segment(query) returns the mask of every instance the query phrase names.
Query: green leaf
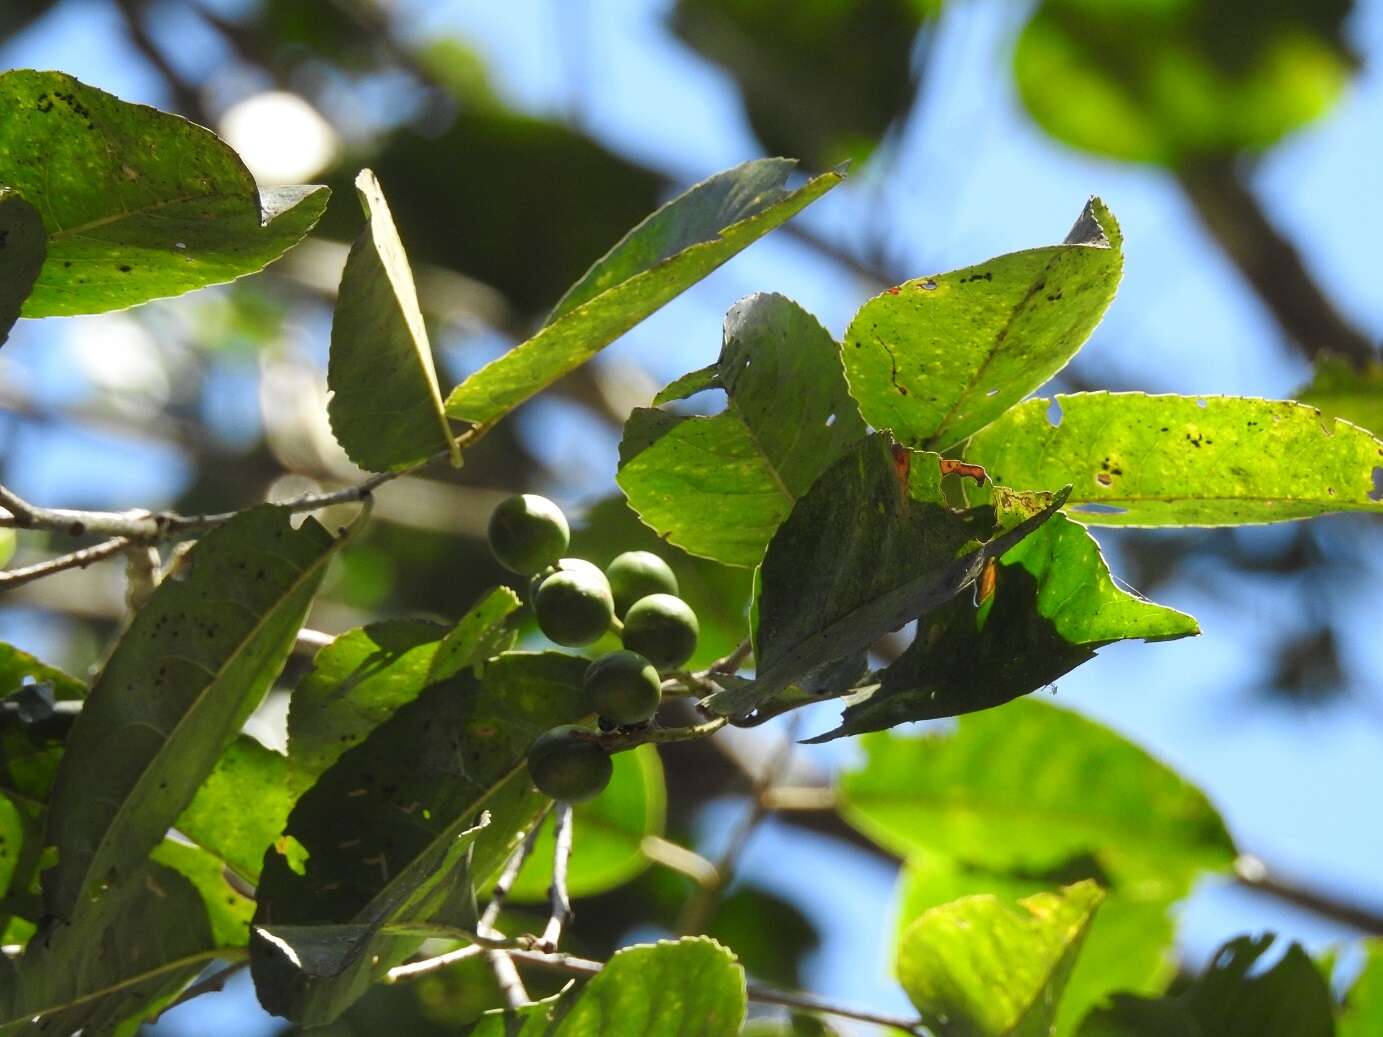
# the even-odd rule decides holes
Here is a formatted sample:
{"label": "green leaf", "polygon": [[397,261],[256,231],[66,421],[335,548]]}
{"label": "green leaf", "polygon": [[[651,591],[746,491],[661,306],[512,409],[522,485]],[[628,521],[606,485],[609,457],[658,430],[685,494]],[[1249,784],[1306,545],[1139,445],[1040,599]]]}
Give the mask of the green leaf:
{"label": "green leaf", "polygon": [[86,696],[86,687],[82,682],[55,668],[43,663],[33,656],[8,644],[0,643],[0,697],[7,697],[25,685],[28,678],[37,683],[51,685],[55,700],[79,700]]}
{"label": "green leaf", "polygon": [[1038,124],[1059,140],[1094,153],[1120,159],[1178,166],[1203,158],[1225,156],[1244,149],[1262,149],[1328,110],[1347,83],[1354,60],[1343,45],[1342,20],[1350,5],[1340,0],[1263,7],[1203,0],[1165,4],[1044,0],[1018,39],[1013,65],[1020,98]]}
{"label": "green leaf", "polygon": [[[1164,888],[1133,884],[1109,890],[1090,926],[1057,1010],[1053,1034],[1062,1037],[1072,1033],[1087,1012],[1114,991],[1152,994],[1162,991],[1176,969],[1171,957],[1174,929]],[[1009,902],[1055,889],[1080,878],[1094,878],[1103,884],[1109,880],[1089,858],[1077,858],[1044,875],[1003,873],[972,868],[939,854],[917,852],[907,861],[900,882],[899,938],[922,912],[963,897],[989,893]]]}
{"label": "green leaf", "polygon": [[1124,639],[1167,640],[1198,634],[1194,618],[1129,593],[1116,585],[1094,539],[1077,523],[1059,514],[1008,551],[980,582],[980,603],[962,594],[921,618],[915,640],[903,655],[877,675],[877,687],[850,702],[837,729],[807,741],[814,742],[891,727],[906,722],[951,716],[997,706],[1046,686],[1095,655],[1098,648]]}
{"label": "green leaf", "polygon": [[299,242],[314,226],[325,208],[329,192],[319,187],[282,187],[259,192],[251,175],[235,152],[209,131],[174,115],[126,102],[62,73],[15,70],[0,74],[0,108],[8,113],[0,129],[0,182],[17,190],[41,213],[48,236],[48,257],[21,314],[29,318],[112,311],[231,280],[260,270]]}
{"label": "green leaf", "polygon": [[1339,1020],[1338,1037],[1376,1037],[1383,1029],[1383,940],[1373,939],[1365,942],[1366,961],[1363,969],[1348,992]]}
{"label": "green leaf", "polygon": [[1039,398],[1020,405],[974,437],[966,450],[966,459],[984,466],[994,481],[1021,488],[1073,483],[1067,506],[1091,524],[1138,526],[1182,525],[1207,526],[1276,522],[1347,510],[1383,510],[1383,442],[1349,422],[1324,420],[1314,408],[1297,403],[1249,398],[1154,396],[1137,393],[1092,392],[1054,398],[1062,413],[1058,425],[1048,419],[1049,400]]}
{"label": "green leaf", "polygon": [[36,938],[18,962],[0,964],[0,1034],[32,1034],[37,1016],[49,1033],[111,1033],[117,1026],[142,1019],[170,999],[219,954],[197,889],[177,871],[148,861],[99,901],[82,901],[70,925],[56,925],[45,938]]}
{"label": "green leaf", "polygon": [[580,988],[521,1010],[517,1018],[510,1012],[490,1012],[469,1031],[470,1037],[729,1037],[738,1033],[747,1008],[744,972],[728,950],[706,937],[686,937],[679,940],[627,947],[615,953],[596,976]]}
{"label": "green leaf", "polygon": [[43,830],[44,814],[74,713],[56,708],[58,703],[79,700],[87,690],[76,680],[10,645],[0,645],[0,794],[0,896],[5,900],[0,915],[0,944],[25,944],[43,913],[37,875],[45,862]]}
{"label": "green leaf", "polygon": [[1333,1037],[1336,1031],[1332,1016],[1333,1000],[1325,979],[1299,944],[1294,943],[1272,967],[1263,971],[1254,967],[1275,939],[1270,933],[1259,937],[1240,937],[1225,944],[1216,954],[1209,969],[1178,996],[1150,999],[1115,994],[1111,1006],[1091,1012],[1079,1030],[1080,1037]]}
{"label": "green leaf", "polygon": [[[290,755],[285,757],[243,734],[230,745],[175,825],[180,832],[217,856],[250,882],[257,882],[265,850],[281,835],[297,797],[347,749],[428,685],[509,647],[514,637],[503,621],[518,605],[518,598],[507,588],[498,588],[486,594],[450,632],[440,625],[414,621],[383,622],[343,634],[317,653],[313,667],[292,697],[289,714]],[[255,810],[244,810],[244,803],[255,803]]]}
{"label": "green leaf", "polygon": [[487,592],[473,605],[452,630],[444,636],[433,657],[428,674],[428,682],[449,678],[462,670],[513,648],[514,636],[507,619],[522,605],[518,597],[509,587],[497,587]]}
{"label": "green leaf", "polygon": [[509,588],[496,588],[482,597],[452,630],[427,621],[403,620],[377,623],[345,633],[317,653],[311,670],[292,697],[288,719],[290,784],[295,795],[305,789],[348,749],[427,687],[511,646],[513,637],[505,621],[519,606],[519,598]]}
{"label": "green leaf", "polygon": [[1343,418],[1378,435],[1383,437],[1383,362],[1374,361],[1359,369],[1346,360],[1326,357],[1318,360],[1312,381],[1295,397],[1301,402],[1317,407],[1327,418]]}
{"label": "green leaf", "polygon": [[16,192],[0,186],[0,346],[4,343],[37,279],[47,252],[46,234],[39,213]]}
{"label": "green leaf", "polygon": [[784,159],[759,159],[704,180],[657,210],[627,234],[566,293],[541,331],[467,379],[450,394],[445,407],[450,416],[478,423],[491,423],[586,361],[629,329],[763,235],[783,223],[843,180],[841,172],[823,173],[795,191],[784,186],[794,164]]}
{"label": "green leaf", "polygon": [[1122,272],[1122,236],[1112,215],[1099,199],[1091,199],[1063,244],[1004,255],[975,266],[909,281],[873,298],[860,309],[846,333],[843,357],[851,392],[870,426],[891,431],[901,442],[914,447],[943,450],[974,434],[1051,378],[1080,349],[1112,301]]}
{"label": "green leaf", "polygon": [[368,225],[352,246],[342,276],[333,317],[328,382],[332,395],[327,409],[336,439],[355,463],[368,471],[384,471],[410,467],[441,451],[449,449],[453,466],[461,466],[461,456],[444,410],[431,349],[408,260],[380,186],[373,173],[363,169],[355,182]]}
{"label": "green leaf", "polygon": [[721,368],[719,360],[705,367],[688,373],[676,379],[655,395],[652,402],[655,407],[667,403],[687,399],[696,394],[705,391],[724,388],[721,379]]}
{"label": "green leaf", "polygon": [[53,793],[46,836],[59,852],[58,865],[44,878],[45,903],[50,914],[69,919],[79,902],[120,881],[141,862],[182,812],[281,668],[332,553],[338,543],[311,517],[295,530],[288,511],[264,505],[243,513],[207,534],[187,555],[178,576],[164,581],[133,620],[102,671],[72,729]]}
{"label": "green leaf", "polygon": [[993,895],[974,895],[927,910],[902,933],[896,966],[899,981],[918,1010],[943,1035],[959,1037],[1047,1037],[1051,1032],[1057,1007],[1095,911],[1105,896],[1096,883],[1086,880],[1054,893],[1039,893],[1019,901],[1017,911]]}
{"label": "green leaf", "polygon": [[710,696],[705,704],[722,715],[747,712],[811,671],[866,649],[881,635],[944,603],[976,579],[986,559],[1002,553],[1054,514],[1063,497],[1046,493],[1011,496],[996,490],[996,504],[957,512],[948,506],[941,487],[940,459],[936,455],[910,451],[896,456],[907,459],[901,468],[885,435],[875,435],[859,442],[826,470],[775,533],[761,567],[756,644],[758,667],[755,682]]}
{"label": "green leaf", "polygon": [[[810,314],[779,294],[755,294],[735,304],[725,318],[724,342],[713,381],[728,393],[726,410],[713,417],[676,417],[657,410],[636,409],[626,425],[617,482],[640,517],[662,537],[693,554],[736,565],[753,566],[759,563],[771,536],[819,475],[866,431],[842,376],[838,345]],[[710,380],[697,371],[682,381],[682,391],[709,387]]]}
{"label": "green leaf", "polygon": [[[372,979],[414,951],[422,937],[372,936],[385,926],[452,919],[458,907],[447,899],[458,841],[475,839],[468,870],[477,885],[492,878],[537,815],[544,800],[531,786],[524,761],[528,746],[547,728],[580,719],[590,711],[580,685],[588,661],[580,657],[552,653],[508,653],[485,663],[479,676],[470,669],[430,686],[342,755],[296,803],[286,833],[307,858],[299,865],[287,843],[268,852],[258,888],[256,927],[269,933],[252,947],[257,990],[267,1009],[302,1022],[329,1022],[360,995]],[[354,931],[342,946],[313,933],[343,927]],[[471,831],[482,811],[491,818],[484,831]],[[284,945],[303,948],[297,967]]]}
{"label": "green leaf", "polygon": [[[308,1022],[330,1022],[358,999],[381,973],[414,952],[426,932],[411,930],[406,921],[412,916],[426,918],[437,913],[456,912],[457,904],[474,903],[470,858],[476,842],[491,822],[486,811],[474,826],[458,832],[410,870],[409,880],[371,911],[371,917],[342,925],[321,924],[256,926],[253,931],[252,964],[257,992],[266,1009]],[[266,875],[272,876],[273,865],[266,865]]]}
{"label": "green leaf", "polygon": [[841,775],[838,791],[841,815],[855,828],[903,858],[918,850],[948,854],[968,864],[996,871],[1047,872],[1080,855],[1091,855],[1116,885],[1136,881],[1163,887],[1167,900],[1182,895],[1198,870],[1228,867],[1236,853],[1223,822],[1202,793],[1132,743],[1088,719],[1034,700],[1019,700],[997,709],[962,716],[954,732],[909,739],[889,734],[868,734],[861,739],[867,762]]}
{"label": "green leaf", "polygon": [[[638,876],[648,865],[641,848],[644,837],[663,835],[666,809],[666,793],[663,770],[657,750],[650,744],[613,757],[614,771],[609,785],[597,798],[573,808],[573,849],[569,867],[568,890],[572,897],[592,896],[617,887]],[[510,891],[509,900],[517,902],[546,900],[551,881],[554,852],[552,820],[545,820],[535,847]]]}
{"label": "green leaf", "polygon": [[250,925],[254,912],[254,901],[226,881],[223,862],[217,857],[201,848],[166,838],[150,853],[150,859],[178,872],[194,886],[201,898],[211,929],[212,945],[218,948],[242,948],[248,945],[250,933]]}
{"label": "green leaf", "polygon": [[242,733],[227,748],[176,823],[176,830],[214,855],[250,883],[257,882],[265,851],[282,833],[297,794],[289,779],[289,760],[284,756]]}

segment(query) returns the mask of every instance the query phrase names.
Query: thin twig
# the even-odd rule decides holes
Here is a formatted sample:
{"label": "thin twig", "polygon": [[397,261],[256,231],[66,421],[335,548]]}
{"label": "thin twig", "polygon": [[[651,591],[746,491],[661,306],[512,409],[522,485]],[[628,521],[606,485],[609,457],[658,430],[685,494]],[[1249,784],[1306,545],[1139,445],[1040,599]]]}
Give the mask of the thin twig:
{"label": "thin twig", "polygon": [[515,1011],[532,1002],[511,956],[512,952],[490,950],[484,952],[508,1008]]}
{"label": "thin twig", "polygon": [[707,676],[718,674],[734,674],[752,653],[752,641],[747,638],[738,644],[734,650],[724,657],[712,663],[706,672]]}
{"label": "thin twig", "polygon": [[1313,358],[1336,353],[1359,367],[1379,358],[1379,347],[1338,309],[1306,264],[1295,244],[1274,226],[1235,163],[1225,160],[1204,163],[1177,170],[1177,181],[1204,224],[1280,326],[1306,356]]}
{"label": "thin twig", "polygon": [[[921,1020],[905,1018],[842,1005],[804,993],[780,989],[752,982],[746,987],[749,1000],[761,1003],[801,1009],[895,1028],[918,1037],[932,1037],[932,1033]],[[603,967],[602,963],[565,954],[523,950],[509,952],[516,961],[536,967],[568,974],[588,977],[597,975]]]}
{"label": "thin twig", "polygon": [[540,940],[540,946],[547,951],[556,951],[559,945],[563,927],[572,920],[573,914],[568,891],[568,875],[573,839],[573,812],[570,803],[560,803],[555,807],[553,876],[549,891],[550,912],[548,921]]}
{"label": "thin twig", "polygon": [[[546,816],[545,810],[538,818],[529,832],[510,856],[492,893],[490,902],[478,923],[479,934],[486,937],[503,938],[496,926],[505,901],[536,841],[538,832]],[[516,1010],[530,1000],[521,978],[509,954],[502,950],[488,950],[485,955],[508,1007]],[[454,953],[450,956],[441,956],[449,960],[435,964],[432,968],[440,968],[465,956]],[[412,974],[424,971],[420,962]]]}
{"label": "thin twig", "polygon": [[[114,512],[39,507],[24,500],[7,488],[0,486],[0,502],[9,514],[0,513],[0,527],[45,529],[75,536],[90,534],[124,537],[136,543],[154,544],[203,532],[235,518],[242,510],[192,515],[141,510]],[[375,474],[355,485],[330,492],[305,494],[277,503],[279,507],[294,512],[314,511],[337,504],[368,503],[374,490],[380,486],[429,464],[451,457],[448,448],[409,468]],[[478,424],[455,438],[456,447],[463,449],[481,440],[493,424]]]}
{"label": "thin twig", "polygon": [[162,561],[156,548],[151,546],[131,544],[126,550],[126,608],[132,613],[142,607],[152,595],[160,582]]}
{"label": "thin twig", "polygon": [[1236,859],[1234,867],[1234,878],[1237,884],[1358,929],[1370,934],[1383,934],[1383,912],[1356,904],[1345,903],[1327,895],[1301,886],[1273,874],[1259,858],[1246,854]]}
{"label": "thin twig", "polygon": [[[1383,935],[1383,909],[1352,903],[1300,884],[1275,873],[1256,857],[1246,854],[1239,857],[1235,864],[1234,882],[1244,887],[1373,935]],[[894,859],[887,851],[848,825],[837,812],[837,796],[830,786],[805,785],[780,787],[768,790],[764,797],[765,808],[781,817],[783,821],[833,838],[840,839],[885,858]]]}
{"label": "thin twig", "polygon": [[720,897],[733,878],[738,862],[755,830],[769,812],[766,802],[766,796],[791,756],[797,734],[797,718],[793,719],[782,741],[754,781],[750,791],[750,808],[733,831],[721,856],[715,865],[716,882],[695,891],[687,901],[679,919],[678,930],[685,934],[703,931]]}
{"label": "thin twig", "polygon": [[714,863],[691,850],[663,837],[649,834],[642,837],[639,849],[648,860],[688,877],[699,886],[711,886],[718,882],[718,875]]}
{"label": "thin twig", "polygon": [[493,934],[506,899],[535,845],[541,828],[551,807],[550,803],[539,816],[528,833],[511,854],[493,888],[490,900],[485,911],[480,920],[479,927],[482,932]]}
{"label": "thin twig", "polygon": [[0,592],[73,568],[84,568],[94,562],[122,553],[131,543],[126,537],[116,537],[99,544],[24,567],[0,572]]}
{"label": "thin twig", "polygon": [[596,742],[612,752],[627,750],[642,744],[662,744],[707,738],[726,725],[727,718],[718,717],[703,723],[691,726],[663,728],[652,725],[628,732],[621,732],[578,734],[577,736]]}

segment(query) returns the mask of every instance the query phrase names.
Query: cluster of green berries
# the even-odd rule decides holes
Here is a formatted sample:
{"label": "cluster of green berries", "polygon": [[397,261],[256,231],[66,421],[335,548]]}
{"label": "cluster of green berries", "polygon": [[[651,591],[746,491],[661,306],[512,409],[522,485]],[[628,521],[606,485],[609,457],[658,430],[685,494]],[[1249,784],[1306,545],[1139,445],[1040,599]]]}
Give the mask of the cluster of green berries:
{"label": "cluster of green berries", "polygon": [[[645,550],[621,553],[604,570],[583,559],[563,556],[570,543],[569,524],[560,509],[545,497],[523,493],[509,498],[496,507],[489,524],[489,543],[497,560],[513,572],[531,576],[530,599],[540,630],[552,641],[563,646],[584,646],[599,640],[607,631],[618,631],[625,649],[604,654],[590,663],[583,681],[593,711],[606,725],[625,726],[643,724],[653,717],[661,700],[661,671],[679,668],[692,657],[700,631],[696,614],[678,595],[677,577],[663,559]],[[590,729],[566,724],[542,734],[528,753],[528,768],[537,788],[556,799],[577,802],[594,797],[608,784],[613,769],[609,755]]]}

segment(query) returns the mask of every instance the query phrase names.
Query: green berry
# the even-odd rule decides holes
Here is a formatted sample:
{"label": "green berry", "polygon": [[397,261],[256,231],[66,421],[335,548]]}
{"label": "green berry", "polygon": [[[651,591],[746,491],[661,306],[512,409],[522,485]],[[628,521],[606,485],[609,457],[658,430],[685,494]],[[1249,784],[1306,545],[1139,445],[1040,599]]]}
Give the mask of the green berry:
{"label": "green berry", "polygon": [[559,645],[576,646],[589,644],[597,640],[610,628],[613,618],[613,602],[608,582],[600,571],[592,566],[593,572],[581,570],[562,570],[544,579],[539,586],[533,604],[539,627],[548,638]]}
{"label": "green berry", "polygon": [[495,508],[489,523],[488,534],[491,551],[501,564],[515,573],[530,574],[535,573],[559,559],[569,545],[570,533],[566,518],[558,507],[545,497],[531,494],[522,494],[509,497]]}
{"label": "green berry", "polygon": [[677,578],[666,562],[658,555],[645,551],[629,551],[619,555],[604,569],[613,593],[616,614],[622,618],[633,604],[642,598],[657,593],[675,595],[680,591]]}
{"label": "green berry", "polygon": [[641,654],[661,670],[679,667],[692,657],[699,634],[699,624],[694,612],[682,599],[669,594],[658,593],[640,599],[629,610],[624,619],[623,642],[625,648]]}
{"label": "green berry", "polygon": [[531,578],[529,589],[529,601],[535,601],[540,586],[546,578],[560,571],[583,572],[599,577],[603,576],[601,570],[592,563],[580,558],[565,557],[559,559],[551,565],[544,567]]}
{"label": "green berry", "polygon": [[574,803],[594,798],[607,786],[611,778],[613,767],[609,752],[589,738],[594,732],[576,725],[563,725],[546,731],[534,743],[527,754],[527,767],[533,783],[540,791],[556,800]]}
{"label": "green berry", "polygon": [[621,725],[644,723],[653,716],[661,700],[661,681],[657,670],[643,655],[625,650],[607,653],[590,664],[585,673],[583,684],[594,710],[602,717]]}

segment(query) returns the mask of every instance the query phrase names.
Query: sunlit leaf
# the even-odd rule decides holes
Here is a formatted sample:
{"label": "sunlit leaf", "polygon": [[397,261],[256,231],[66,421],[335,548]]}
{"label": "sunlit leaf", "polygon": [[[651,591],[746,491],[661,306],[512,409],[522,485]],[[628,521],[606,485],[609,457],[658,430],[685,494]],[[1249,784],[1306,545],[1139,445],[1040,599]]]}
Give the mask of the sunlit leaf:
{"label": "sunlit leaf", "polygon": [[254,901],[226,880],[223,862],[215,855],[199,847],[171,839],[165,839],[150,853],[150,859],[179,873],[194,886],[201,898],[211,930],[212,945],[219,948],[243,948],[249,943],[250,925],[254,912]]}
{"label": "sunlit leaf", "polygon": [[861,308],[845,334],[843,355],[847,379],[866,421],[875,428],[889,430],[907,446],[941,450],[960,442],[995,419],[1047,381],[1081,348],[1113,299],[1123,269],[1122,236],[1114,217],[1099,199],[1091,199],[1063,244],[1013,253],[947,273],[912,280],[876,296]]}
{"label": "sunlit leaf", "polygon": [[1105,896],[1095,882],[1083,881],[1057,892],[1035,894],[1018,902],[1016,909],[993,895],[970,896],[927,910],[905,930],[900,940],[896,965],[899,981],[925,1019],[936,1020],[943,1033],[980,1037],[1046,1037],[1051,1031],[1059,1002],[1095,912]]}
{"label": "sunlit leaf", "polygon": [[249,882],[257,882],[265,850],[282,832],[297,794],[289,780],[288,758],[242,733],[227,748],[176,823],[175,829],[213,854]]}
{"label": "sunlit leaf", "polygon": [[738,1033],[746,1011],[745,975],[731,953],[711,939],[690,936],[679,940],[627,947],[614,954],[598,975],[581,987],[522,1010],[517,1016],[508,1012],[489,1013],[469,1031],[470,1037],[584,1037],[598,1034],[602,1037],[729,1037]]}
{"label": "sunlit leaf", "polygon": [[1234,858],[1234,848],[1221,818],[1200,791],[1126,739],[1082,716],[1032,700],[1018,700],[1001,708],[962,716],[954,732],[914,738],[878,733],[862,737],[866,763],[843,774],[839,781],[840,813],[851,825],[902,857],[916,850],[946,854],[968,864],[996,871],[1049,871],[1080,855],[1091,855],[1115,883],[1138,881],[1162,885],[1170,899],[1185,892],[1192,876],[1202,869],[1225,868]]}
{"label": "sunlit leaf", "polygon": [[316,654],[313,666],[291,699],[288,723],[290,783],[295,795],[307,787],[346,751],[426,687],[511,646],[512,636],[504,621],[520,605],[517,596],[509,588],[496,588],[481,598],[452,630],[435,623],[412,620],[384,621],[344,633]]}
{"label": "sunlit leaf", "polygon": [[1365,942],[1366,961],[1363,969],[1348,991],[1339,1020],[1338,1037],[1374,1037],[1383,1030],[1383,941],[1375,938]]}
{"label": "sunlit leaf", "polygon": [[333,317],[328,382],[332,395],[328,407],[333,432],[354,463],[369,471],[385,471],[415,464],[449,448],[453,465],[460,465],[460,455],[444,410],[431,350],[409,263],[381,188],[373,173],[364,169],[355,182],[368,225],[352,246],[343,273]]}
{"label": "sunlit leaf", "polygon": [[[1234,397],[1192,397],[1098,392],[1031,400],[1016,407],[974,437],[966,449],[966,459],[984,466],[994,481],[1019,488],[1073,484],[1067,505],[1082,522],[1103,525],[1151,526],[1170,525],[1209,526],[1275,522],[1339,511],[1362,510],[1383,514],[1383,441],[1355,425],[1322,417],[1314,408],[1298,403]],[[1061,409],[1058,421],[1048,412],[1053,406]]]}
{"label": "sunlit leaf", "polygon": [[1013,66],[1020,97],[1037,122],[1057,139],[1100,155],[1172,166],[1267,146],[1328,110],[1347,82],[1353,61],[1343,43],[1341,23],[1350,6],[1345,0],[1314,0],[1263,6],[1219,0],[1155,3],[1112,0],[1096,4],[1075,0],[1043,0],[1018,39]]}
{"label": "sunlit leaf", "polygon": [[1343,418],[1371,431],[1377,436],[1383,436],[1383,361],[1375,361],[1360,368],[1342,359],[1326,357],[1317,361],[1313,379],[1293,398],[1318,408],[1328,418]]}
{"label": "sunlit leaf", "polygon": [[784,187],[794,163],[780,159],[760,159],[711,177],[669,202],[638,225],[567,292],[541,331],[467,379],[450,394],[445,407],[450,416],[479,423],[491,422],[585,362],[619,336],[766,233],[781,224],[843,180],[841,173],[822,174],[795,191]]}
{"label": "sunlit leaf", "polygon": [[0,74],[0,107],[8,114],[0,125],[0,183],[19,191],[42,216],[48,239],[47,259],[21,314],[30,318],[114,310],[232,280],[259,270],[297,244],[311,229],[325,209],[328,192],[321,187],[281,187],[260,191],[238,155],[211,132],[176,116],[124,101],[62,73],[14,70]]}
{"label": "sunlit leaf", "polygon": [[[727,407],[719,415],[681,417],[653,409],[635,410],[626,426],[617,481],[641,519],[663,537],[691,553],[737,565],[756,566],[774,531],[821,473],[866,431],[842,376],[838,345],[816,320],[790,300],[775,294],[756,294],[738,302],[726,316],[722,351],[713,378],[727,393]],[[660,400],[675,399],[671,392],[693,392],[710,386],[711,377],[699,377],[660,393]]]}
{"label": "sunlit leaf", "polygon": [[45,875],[44,896],[50,914],[69,918],[79,901],[121,881],[142,862],[193,797],[236,732],[257,705],[288,655],[327,563],[338,543],[312,518],[294,530],[289,511],[263,505],[243,513],[204,536],[185,558],[177,576],[164,581],[134,618],[99,676],[69,737],[52,796],[46,835],[59,851],[58,865]]}
{"label": "sunlit leaf", "polygon": [[[1175,970],[1172,954],[1174,927],[1170,912],[1171,903],[1162,887],[1137,883],[1110,890],[1092,921],[1058,1007],[1053,1032],[1058,1037],[1071,1034],[1089,1010],[1115,991],[1149,994],[1162,992]],[[981,894],[993,894],[1008,902],[1050,891],[1083,877],[1094,877],[1104,885],[1109,877],[1090,875],[1100,869],[1091,858],[1077,858],[1041,876],[1033,873],[1013,874],[968,867],[943,855],[918,852],[906,863],[900,884],[899,937],[924,911],[960,898]]]}

